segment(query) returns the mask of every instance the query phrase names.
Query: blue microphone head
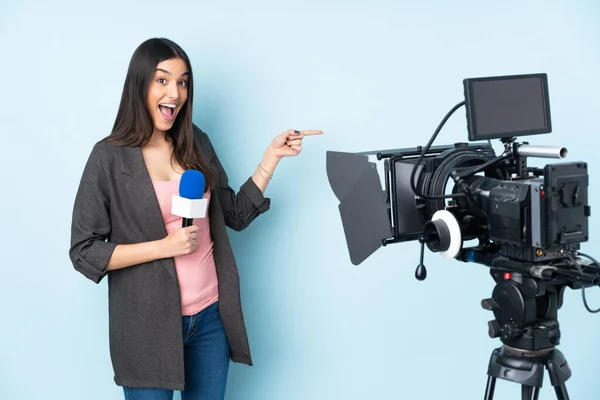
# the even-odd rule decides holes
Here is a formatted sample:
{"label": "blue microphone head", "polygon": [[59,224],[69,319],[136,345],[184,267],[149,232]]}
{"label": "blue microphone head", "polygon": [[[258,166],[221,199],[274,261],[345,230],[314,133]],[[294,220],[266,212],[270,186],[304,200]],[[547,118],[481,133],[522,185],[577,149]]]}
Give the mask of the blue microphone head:
{"label": "blue microphone head", "polygon": [[191,199],[200,199],[203,197],[205,188],[205,178],[202,172],[195,170],[185,170],[180,180],[179,191],[179,196],[184,198]]}

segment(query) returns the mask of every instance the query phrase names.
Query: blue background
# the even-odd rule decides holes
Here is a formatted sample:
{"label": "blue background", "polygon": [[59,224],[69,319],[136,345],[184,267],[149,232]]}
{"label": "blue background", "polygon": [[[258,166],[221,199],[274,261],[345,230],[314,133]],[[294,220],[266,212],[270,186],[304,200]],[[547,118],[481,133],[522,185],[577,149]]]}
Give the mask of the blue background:
{"label": "blue background", "polygon": [[[598,134],[600,49],[598,45],[600,9],[594,0],[564,1],[301,1],[140,2],[4,1],[0,5],[0,134],[2,245],[0,357],[0,399],[120,399],[123,392],[114,385],[108,352],[106,282],[96,286],[74,271],[67,256],[72,204],[82,169],[93,143],[108,133],[113,123],[129,59],[137,45],[151,36],[167,36],[182,45],[191,57],[196,77],[195,120],[211,137],[236,189],[253,172],[271,138],[288,128],[324,129],[325,136],[307,138],[302,156],[283,160],[268,189],[273,208],[244,232],[231,234],[242,280],[243,304],[256,367],[232,365],[227,399],[482,399],[490,351],[499,343],[487,337],[487,321],[493,316],[480,308],[480,299],[490,296],[493,285],[487,268],[443,260],[432,253],[425,256],[430,275],[424,283],[413,279],[419,253],[416,244],[395,245],[381,250],[358,268],[350,263],[335,199],[325,173],[326,150],[357,151],[425,144],[444,114],[462,98],[462,78],[545,71],[549,76],[554,133],[529,140],[534,144],[567,145],[570,158],[590,162],[592,206],[600,205]],[[579,292],[568,292],[560,315],[563,337],[561,346],[575,373],[567,383],[572,399],[597,399],[600,316],[585,312]],[[464,108],[452,117],[435,144],[466,140]],[[499,381],[496,399],[520,398],[518,386]],[[594,255],[593,244],[600,240],[597,216],[593,213],[590,243],[583,248]],[[540,399],[554,399],[547,375]],[[592,307],[600,307],[600,296],[593,290],[587,294]]]}

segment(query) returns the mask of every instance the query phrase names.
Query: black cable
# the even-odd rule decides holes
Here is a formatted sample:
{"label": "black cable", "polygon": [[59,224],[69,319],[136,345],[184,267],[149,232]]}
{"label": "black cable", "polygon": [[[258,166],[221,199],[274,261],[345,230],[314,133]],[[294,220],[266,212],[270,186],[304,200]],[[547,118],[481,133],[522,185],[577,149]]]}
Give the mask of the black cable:
{"label": "black cable", "polygon": [[[596,313],[600,312],[600,308],[595,310],[593,310],[589,307],[585,294],[585,287],[582,287],[582,297],[584,305],[588,312],[592,313]],[[565,252],[571,261],[573,262],[580,273],[583,273],[583,271],[573,256],[569,251],[565,251]],[[592,257],[584,253],[578,252],[577,253],[577,254],[584,257],[585,258],[589,259],[596,267],[600,268],[600,263],[599,263]]]}
{"label": "black cable", "polygon": [[[480,165],[484,163],[486,159],[481,153],[466,151],[464,152],[455,152],[441,162],[436,168],[429,178],[428,185],[423,187],[427,193],[441,193],[445,190],[448,178],[451,174],[451,171],[465,163],[472,162],[480,162]],[[439,199],[426,202],[428,207],[433,212],[444,208],[444,201]]]}
{"label": "black cable", "polygon": [[419,165],[435,139],[441,130],[444,125],[453,113],[459,108],[464,105],[465,105],[465,101],[461,101],[461,102],[454,106],[446,115],[440,123],[436,130],[423,150],[413,168],[410,179],[410,184],[414,194],[422,199],[437,200],[453,198],[465,197],[466,195],[462,193],[457,194],[443,195],[427,196],[419,192],[416,187],[414,180],[415,179],[416,171]]}
{"label": "black cable", "polygon": [[[585,294],[585,288],[582,288],[582,298],[585,306],[587,310],[591,313],[596,313],[600,312],[600,308],[595,310],[591,310],[587,303],[587,300]],[[584,253],[578,252],[579,255],[584,257],[590,260],[596,267],[600,268],[600,264],[592,257]]]}

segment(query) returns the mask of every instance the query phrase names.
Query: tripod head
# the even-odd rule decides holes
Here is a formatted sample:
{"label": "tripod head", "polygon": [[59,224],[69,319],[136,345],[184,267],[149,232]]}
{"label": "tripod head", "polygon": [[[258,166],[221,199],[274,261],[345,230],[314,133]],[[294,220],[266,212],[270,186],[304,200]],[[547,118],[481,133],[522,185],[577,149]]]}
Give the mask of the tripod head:
{"label": "tripod head", "polygon": [[[545,264],[533,264],[515,261],[502,256],[468,250],[461,256],[464,261],[470,261],[489,266],[491,275],[496,283],[491,298],[482,300],[481,304],[483,308],[494,313],[495,319],[489,322],[489,337],[494,338],[498,337],[504,345],[523,350],[533,352],[557,346],[560,341],[560,330],[557,314],[563,303],[563,296],[565,288],[578,289],[597,285],[600,281],[600,271],[595,260],[587,255],[578,252],[592,262],[587,263],[580,257],[565,251],[565,259]],[[584,303],[588,306],[584,296]]]}
{"label": "tripod head", "polygon": [[493,312],[495,319],[488,322],[488,333],[491,338],[499,338],[504,345],[527,352],[533,353],[542,350],[554,348],[559,345],[561,336],[558,318],[558,310],[562,307],[564,290],[569,284],[564,280],[545,280],[517,272],[506,272],[491,268],[490,272],[496,284],[490,298],[482,300],[481,305],[484,309]]}
{"label": "tripod head", "polygon": [[559,400],[568,400],[569,396],[565,384],[573,373],[565,357],[557,347],[560,342],[561,334],[557,311],[562,307],[564,290],[568,287],[575,289],[581,288],[584,302],[589,311],[593,312],[587,305],[584,289],[589,286],[597,285],[600,278],[600,270],[596,261],[591,257],[581,254],[590,259],[592,263],[584,263],[581,258],[565,251],[566,259],[547,265],[517,262],[498,255],[467,252],[463,256],[466,261],[478,262],[489,266],[491,275],[496,283],[490,298],[482,300],[481,304],[484,309],[493,312],[495,319],[488,322],[488,333],[491,338],[499,338],[502,344],[492,352],[488,367],[488,379],[484,400],[493,400],[496,380],[499,378],[521,384],[522,398],[528,400],[537,400],[543,381],[544,370],[548,371],[551,383]]}

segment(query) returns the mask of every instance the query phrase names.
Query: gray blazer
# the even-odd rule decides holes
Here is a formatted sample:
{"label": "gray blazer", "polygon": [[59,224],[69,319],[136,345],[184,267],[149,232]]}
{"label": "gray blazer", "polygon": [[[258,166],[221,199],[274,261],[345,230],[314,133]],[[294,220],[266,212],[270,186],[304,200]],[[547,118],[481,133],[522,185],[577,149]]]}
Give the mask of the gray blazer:
{"label": "gray blazer", "polygon": [[[121,147],[101,142],[95,145],[85,166],[74,204],[69,255],[75,269],[97,284],[107,275],[108,286],[110,352],[116,385],[138,387],[159,387],[177,390],[185,388],[180,296],[174,261],[170,258],[107,272],[107,264],[117,244],[130,244],[161,239],[167,235],[156,196],[139,147]],[[269,209],[270,202],[250,178],[241,187],[237,194],[229,187],[227,176],[207,135],[194,125],[195,140],[210,166],[216,181],[208,212],[214,244],[214,254],[220,295],[219,308],[223,324],[230,343],[232,361],[252,365],[241,303],[238,273],[228,236],[226,226],[238,231],[247,227],[256,217]]]}

